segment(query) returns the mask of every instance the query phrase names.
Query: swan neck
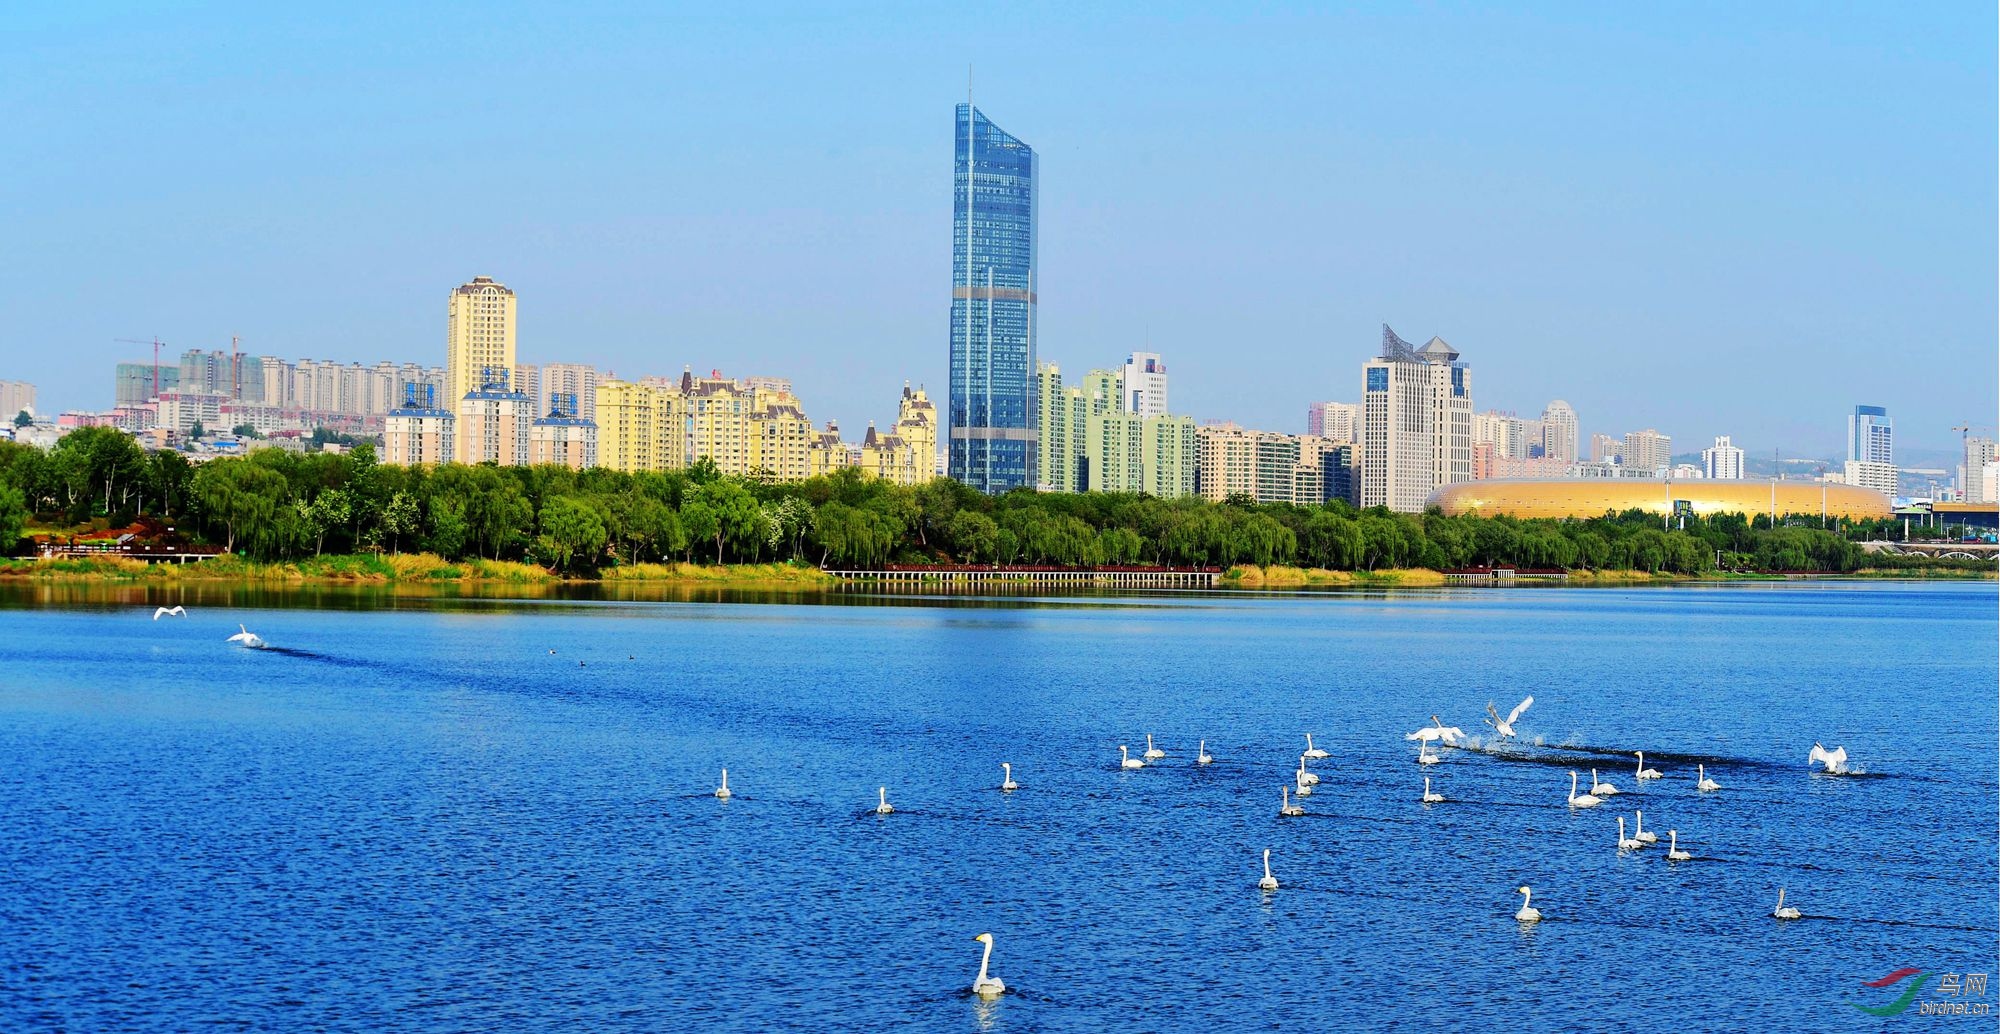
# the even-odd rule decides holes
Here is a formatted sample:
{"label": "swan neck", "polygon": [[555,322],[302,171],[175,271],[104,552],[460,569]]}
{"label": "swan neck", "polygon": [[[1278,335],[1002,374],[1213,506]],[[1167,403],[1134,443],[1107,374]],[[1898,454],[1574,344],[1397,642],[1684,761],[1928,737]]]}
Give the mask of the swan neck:
{"label": "swan neck", "polygon": [[988,978],[988,970],[992,949],[992,941],[989,939],[984,942],[984,949],[978,974],[975,984],[984,984]]}

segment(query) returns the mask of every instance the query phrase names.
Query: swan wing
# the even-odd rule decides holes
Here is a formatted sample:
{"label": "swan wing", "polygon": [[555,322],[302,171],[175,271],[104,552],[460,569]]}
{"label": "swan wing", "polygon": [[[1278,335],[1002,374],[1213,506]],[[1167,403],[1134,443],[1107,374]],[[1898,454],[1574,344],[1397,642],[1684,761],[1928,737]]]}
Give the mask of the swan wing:
{"label": "swan wing", "polygon": [[1535,700],[1532,696],[1528,696],[1509,713],[1507,719],[1507,724],[1511,725],[1515,723],[1526,710],[1528,710]]}
{"label": "swan wing", "polygon": [[153,614],[153,620],[157,620],[161,617],[170,613],[166,607],[157,607],[156,608]]}
{"label": "swan wing", "polygon": [[1440,731],[1437,727],[1426,727],[1404,736],[1407,741],[1428,741],[1438,738]]}
{"label": "swan wing", "polygon": [[1834,766],[1844,766],[1847,760],[1847,753],[1844,746],[1836,748],[1827,754],[1828,759]]}

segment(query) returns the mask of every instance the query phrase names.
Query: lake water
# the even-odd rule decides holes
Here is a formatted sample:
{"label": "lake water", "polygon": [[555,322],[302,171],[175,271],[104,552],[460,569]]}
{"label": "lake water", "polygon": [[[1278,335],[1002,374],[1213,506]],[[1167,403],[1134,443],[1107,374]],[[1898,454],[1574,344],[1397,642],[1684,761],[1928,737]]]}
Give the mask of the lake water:
{"label": "lake water", "polygon": [[[1994,585],[1832,582],[1623,589],[1451,590],[1394,594],[956,599],[831,596],[818,603],[532,602],[321,596],[312,609],[212,595],[157,623],[137,599],[0,590],[0,1029],[661,1030],[665,1029],[1198,1030],[1491,1026],[1495,1029],[1849,1029],[1905,987],[1861,987],[1898,968],[1976,974],[1996,967],[1996,605]],[[1455,752],[1425,770],[1404,736],[1436,714],[1474,734],[1489,699],[1505,709],[1532,692],[1519,747]],[[1308,731],[1329,754],[1301,819],[1276,815]],[[1592,767],[1626,792],[1593,812],[1567,809],[1568,772]],[[1008,994],[990,1003],[967,995],[987,930]],[[1865,777],[1808,776],[1813,741],[1843,745]],[[1660,845],[1621,855],[1614,820],[1638,807]],[[1119,769],[1119,744],[1141,750],[1150,731],[1169,758],[1139,772]],[[1524,882],[1547,920],[1514,922]],[[1770,919],[1779,886],[1807,919]],[[272,648],[227,646],[242,621]],[[1257,890],[1266,847],[1282,888]],[[1665,861],[1669,827],[1696,860]],[[1635,783],[1633,749],[1665,778]],[[1696,760],[1726,789],[1696,793]],[[1419,804],[1424,774],[1450,801]],[[725,765],[735,799],[710,796]],[[869,814],[884,784],[896,814]],[[1023,788],[998,792],[1003,760]],[[1192,764],[1202,737],[1216,763]]]}

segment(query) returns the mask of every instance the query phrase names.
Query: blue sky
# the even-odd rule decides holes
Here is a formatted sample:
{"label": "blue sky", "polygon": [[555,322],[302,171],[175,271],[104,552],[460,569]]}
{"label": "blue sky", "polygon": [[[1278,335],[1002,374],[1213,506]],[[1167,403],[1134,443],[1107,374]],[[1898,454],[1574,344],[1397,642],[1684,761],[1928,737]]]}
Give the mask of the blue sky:
{"label": "blue sky", "polygon": [[1384,320],[1413,341],[1442,334],[1473,364],[1477,405],[1532,413],[1559,396],[1579,410],[1585,434],[1657,426],[1687,450],[1722,432],[1763,453],[1833,454],[1855,402],[1888,405],[1905,446],[1954,447],[1953,423],[1996,423],[1995,13],[1991,4],[1309,5],[1234,11],[1192,5],[759,7],[754,19],[707,6],[493,3],[460,5],[55,5],[12,11],[0,44],[0,377],[37,382],[45,410],[109,405],[111,363],[140,353],[111,339],[159,335],[175,348],[227,346],[290,357],[441,362],[446,292],[472,275],[494,275],[520,292],[522,361],[589,361],[627,375],[695,370],[792,376],[814,420],[887,421],[905,378],[942,389],[947,364],[952,109],[974,64],[980,108],[1042,155],[1040,354],[1078,372],[1147,346],[1168,356],[1175,411],[1299,431],[1310,399],[1353,399]]}

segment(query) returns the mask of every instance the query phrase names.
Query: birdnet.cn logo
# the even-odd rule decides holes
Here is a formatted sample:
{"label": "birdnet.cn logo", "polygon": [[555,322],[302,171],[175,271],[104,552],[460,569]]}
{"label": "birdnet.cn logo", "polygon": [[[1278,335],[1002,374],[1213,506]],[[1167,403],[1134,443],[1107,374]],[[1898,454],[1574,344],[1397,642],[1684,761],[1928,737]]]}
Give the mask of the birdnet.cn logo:
{"label": "birdnet.cn logo", "polygon": [[[1919,1015],[1934,1016],[1989,1016],[1991,1002],[1965,1000],[1986,997],[1988,973],[1937,973],[1914,967],[1903,967],[1877,979],[1863,982],[1861,986],[1877,994],[1895,994],[1893,998],[1874,1005],[1853,1001],[1848,1002],[1856,1009],[1871,1016],[1888,1017],[1903,1014],[1915,1004]],[[1934,998],[1917,1001],[1927,985],[1932,986]]]}

